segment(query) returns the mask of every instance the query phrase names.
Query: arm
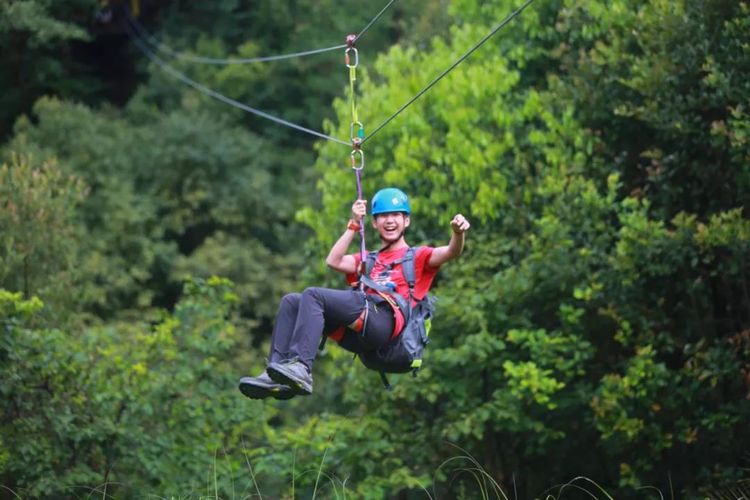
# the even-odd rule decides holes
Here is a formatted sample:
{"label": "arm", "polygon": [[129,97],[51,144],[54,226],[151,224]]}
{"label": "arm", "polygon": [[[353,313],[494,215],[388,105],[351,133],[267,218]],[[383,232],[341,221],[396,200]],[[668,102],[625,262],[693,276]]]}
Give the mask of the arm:
{"label": "arm", "polygon": [[355,258],[347,254],[349,247],[358,231],[350,228],[356,225],[362,224],[364,216],[366,213],[366,200],[356,200],[352,207],[352,220],[350,220],[349,225],[345,231],[333,245],[326,259],[326,264],[331,268],[342,273],[347,274],[353,273],[357,271]]}
{"label": "arm", "polygon": [[465,233],[470,227],[470,223],[461,214],[457,214],[451,221],[452,235],[449,244],[445,246],[436,247],[433,251],[428,264],[432,267],[439,267],[443,264],[460,256],[464,247],[465,237]]}

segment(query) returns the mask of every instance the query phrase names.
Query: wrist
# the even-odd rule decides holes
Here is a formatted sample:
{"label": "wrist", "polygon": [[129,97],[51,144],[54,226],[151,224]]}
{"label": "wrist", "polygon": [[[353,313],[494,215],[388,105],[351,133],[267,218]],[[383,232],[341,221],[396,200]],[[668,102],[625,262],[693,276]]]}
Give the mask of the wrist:
{"label": "wrist", "polygon": [[361,227],[360,223],[352,219],[350,219],[347,226],[347,229],[357,232],[360,231]]}

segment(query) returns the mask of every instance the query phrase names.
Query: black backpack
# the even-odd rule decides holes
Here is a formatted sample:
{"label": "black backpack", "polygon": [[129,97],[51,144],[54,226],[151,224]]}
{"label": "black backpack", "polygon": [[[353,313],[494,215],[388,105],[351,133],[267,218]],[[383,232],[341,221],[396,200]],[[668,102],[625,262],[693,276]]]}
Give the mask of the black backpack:
{"label": "black backpack", "polygon": [[409,287],[409,295],[408,300],[389,288],[379,284],[373,280],[369,276],[377,258],[377,252],[370,252],[366,259],[365,269],[360,279],[365,286],[388,296],[397,304],[404,317],[404,327],[399,335],[377,350],[363,352],[359,356],[363,364],[368,368],[379,372],[385,387],[390,390],[391,388],[385,373],[405,373],[411,371],[414,377],[422,365],[423,352],[429,341],[429,334],[433,312],[434,299],[428,295],[411,307],[416,278],[415,267],[415,256],[417,248],[409,247],[403,258],[392,262],[389,267],[400,264],[405,279]]}

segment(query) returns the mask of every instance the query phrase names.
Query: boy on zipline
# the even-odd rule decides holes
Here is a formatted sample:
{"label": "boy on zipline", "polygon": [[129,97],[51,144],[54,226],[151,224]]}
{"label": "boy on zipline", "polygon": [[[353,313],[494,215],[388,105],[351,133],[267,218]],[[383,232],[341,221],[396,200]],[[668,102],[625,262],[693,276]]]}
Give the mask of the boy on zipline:
{"label": "boy on zipline", "polygon": [[[281,301],[272,335],[270,354],[266,370],[258,377],[242,377],[238,389],[250,399],[288,399],[296,395],[308,395],[312,393],[312,367],[322,336],[326,335],[335,340],[345,349],[358,354],[380,348],[400,334],[404,324],[404,315],[389,295],[370,288],[345,290],[311,287],[300,293],[286,294]],[[382,246],[369,274],[370,279],[409,300],[409,287],[404,277],[401,263],[409,248],[403,235],[410,224],[410,206],[407,196],[397,188],[385,188],[376,193],[372,201],[372,224],[379,234]],[[457,214],[451,221],[452,236],[448,245],[437,247],[419,247],[414,254],[415,283],[412,299],[419,302],[426,295],[440,266],[450,260],[457,258],[464,249],[464,234],[471,226],[462,214]],[[366,200],[356,200],[352,207],[352,217],[345,231],[332,247],[326,260],[327,266],[346,275],[348,282],[353,285],[358,281],[361,258],[360,253],[346,254],[366,215]]]}

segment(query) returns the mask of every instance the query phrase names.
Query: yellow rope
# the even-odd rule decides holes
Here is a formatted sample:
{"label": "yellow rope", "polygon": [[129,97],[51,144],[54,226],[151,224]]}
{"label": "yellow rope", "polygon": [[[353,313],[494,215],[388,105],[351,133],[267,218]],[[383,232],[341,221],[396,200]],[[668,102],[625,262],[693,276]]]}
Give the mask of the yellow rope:
{"label": "yellow rope", "polygon": [[356,124],[359,122],[358,117],[356,102],[355,88],[356,74],[356,67],[351,65],[349,69],[350,91],[350,95],[352,118],[352,123]]}

